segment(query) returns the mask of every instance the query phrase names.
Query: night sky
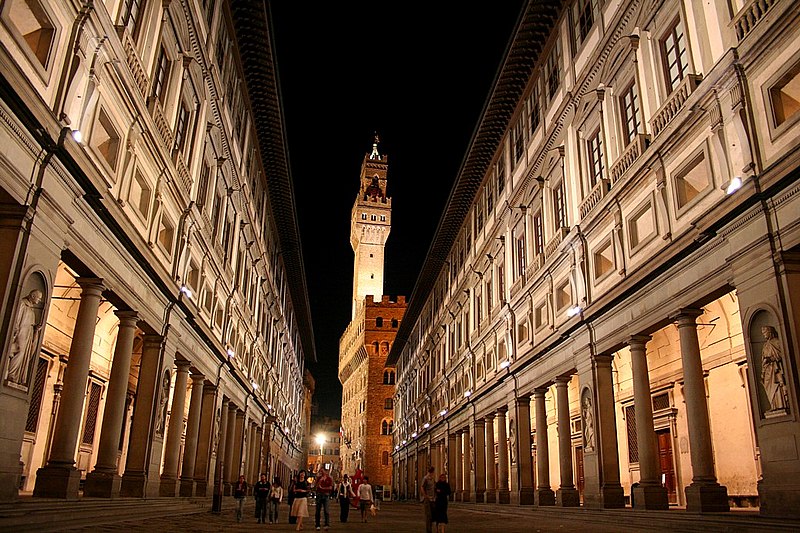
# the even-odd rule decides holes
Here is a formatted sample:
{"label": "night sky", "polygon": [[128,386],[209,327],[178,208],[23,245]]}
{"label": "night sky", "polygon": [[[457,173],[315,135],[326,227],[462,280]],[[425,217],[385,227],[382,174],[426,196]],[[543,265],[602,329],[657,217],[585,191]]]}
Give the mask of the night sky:
{"label": "night sky", "polygon": [[380,153],[389,156],[388,192],[393,204],[393,224],[386,248],[384,294],[411,296],[414,285],[520,12],[522,0],[468,2],[271,2],[274,36],[296,207],[301,236],[318,363],[309,367],[317,383],[314,399],[320,415],[338,418],[341,411],[341,386],[337,379],[338,340],[351,318],[353,255],[349,242],[349,215],[357,193],[361,160],[370,150],[375,130],[380,137]]}

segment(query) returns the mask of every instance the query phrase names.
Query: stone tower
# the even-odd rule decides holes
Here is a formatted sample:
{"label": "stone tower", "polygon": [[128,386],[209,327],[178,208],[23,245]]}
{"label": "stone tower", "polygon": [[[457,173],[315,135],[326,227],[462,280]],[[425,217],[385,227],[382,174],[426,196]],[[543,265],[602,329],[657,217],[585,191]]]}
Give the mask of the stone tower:
{"label": "stone tower", "polygon": [[360,172],[360,189],[351,213],[351,227],[350,240],[354,253],[354,266],[352,312],[352,318],[355,318],[358,305],[362,303],[367,295],[371,295],[379,301],[383,293],[384,261],[384,248],[391,229],[391,199],[386,196],[387,182],[388,158],[379,154],[378,149],[379,138],[376,134],[371,153],[365,155]]}

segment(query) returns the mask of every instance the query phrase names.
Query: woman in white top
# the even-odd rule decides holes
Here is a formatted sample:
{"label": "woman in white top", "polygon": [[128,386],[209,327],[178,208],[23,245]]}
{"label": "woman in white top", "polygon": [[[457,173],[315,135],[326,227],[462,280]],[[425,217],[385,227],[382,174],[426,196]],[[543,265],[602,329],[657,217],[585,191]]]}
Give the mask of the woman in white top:
{"label": "woman in white top", "polygon": [[343,479],[340,483],[338,489],[338,497],[340,505],[340,522],[346,523],[348,519],[350,507],[350,499],[355,497],[350,480],[347,474],[344,474]]}
{"label": "woman in white top", "polygon": [[269,513],[269,522],[270,524],[278,522],[278,514],[279,504],[282,502],[283,490],[280,479],[277,475],[274,479],[270,492],[268,505]]}
{"label": "woman in white top", "polygon": [[367,512],[372,504],[372,488],[368,481],[369,479],[367,475],[363,479],[363,483],[358,488],[358,496],[360,500],[360,507],[362,520],[365,524],[367,521]]}

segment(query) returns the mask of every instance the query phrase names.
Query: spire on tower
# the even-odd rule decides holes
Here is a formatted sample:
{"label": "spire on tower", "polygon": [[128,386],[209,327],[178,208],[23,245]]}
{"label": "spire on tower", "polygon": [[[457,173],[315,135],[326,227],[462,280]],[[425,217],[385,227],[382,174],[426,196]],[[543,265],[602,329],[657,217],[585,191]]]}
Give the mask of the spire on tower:
{"label": "spire on tower", "polygon": [[375,132],[373,145],[372,147],[372,151],[369,157],[369,159],[381,159],[381,157],[378,151],[378,143],[380,142],[378,134]]}

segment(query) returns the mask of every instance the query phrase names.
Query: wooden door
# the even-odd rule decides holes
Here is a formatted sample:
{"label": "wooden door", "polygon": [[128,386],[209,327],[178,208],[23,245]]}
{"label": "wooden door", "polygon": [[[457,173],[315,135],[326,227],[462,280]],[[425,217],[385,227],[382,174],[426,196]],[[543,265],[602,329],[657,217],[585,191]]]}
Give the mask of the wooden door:
{"label": "wooden door", "polygon": [[669,429],[664,429],[656,432],[658,441],[658,445],[659,459],[663,483],[667,490],[670,504],[678,504],[677,491],[671,442],[672,443],[671,433]]}
{"label": "wooden door", "polygon": [[578,445],[575,449],[575,465],[576,487],[579,492],[581,500],[582,502],[585,483],[584,460],[583,447]]}

